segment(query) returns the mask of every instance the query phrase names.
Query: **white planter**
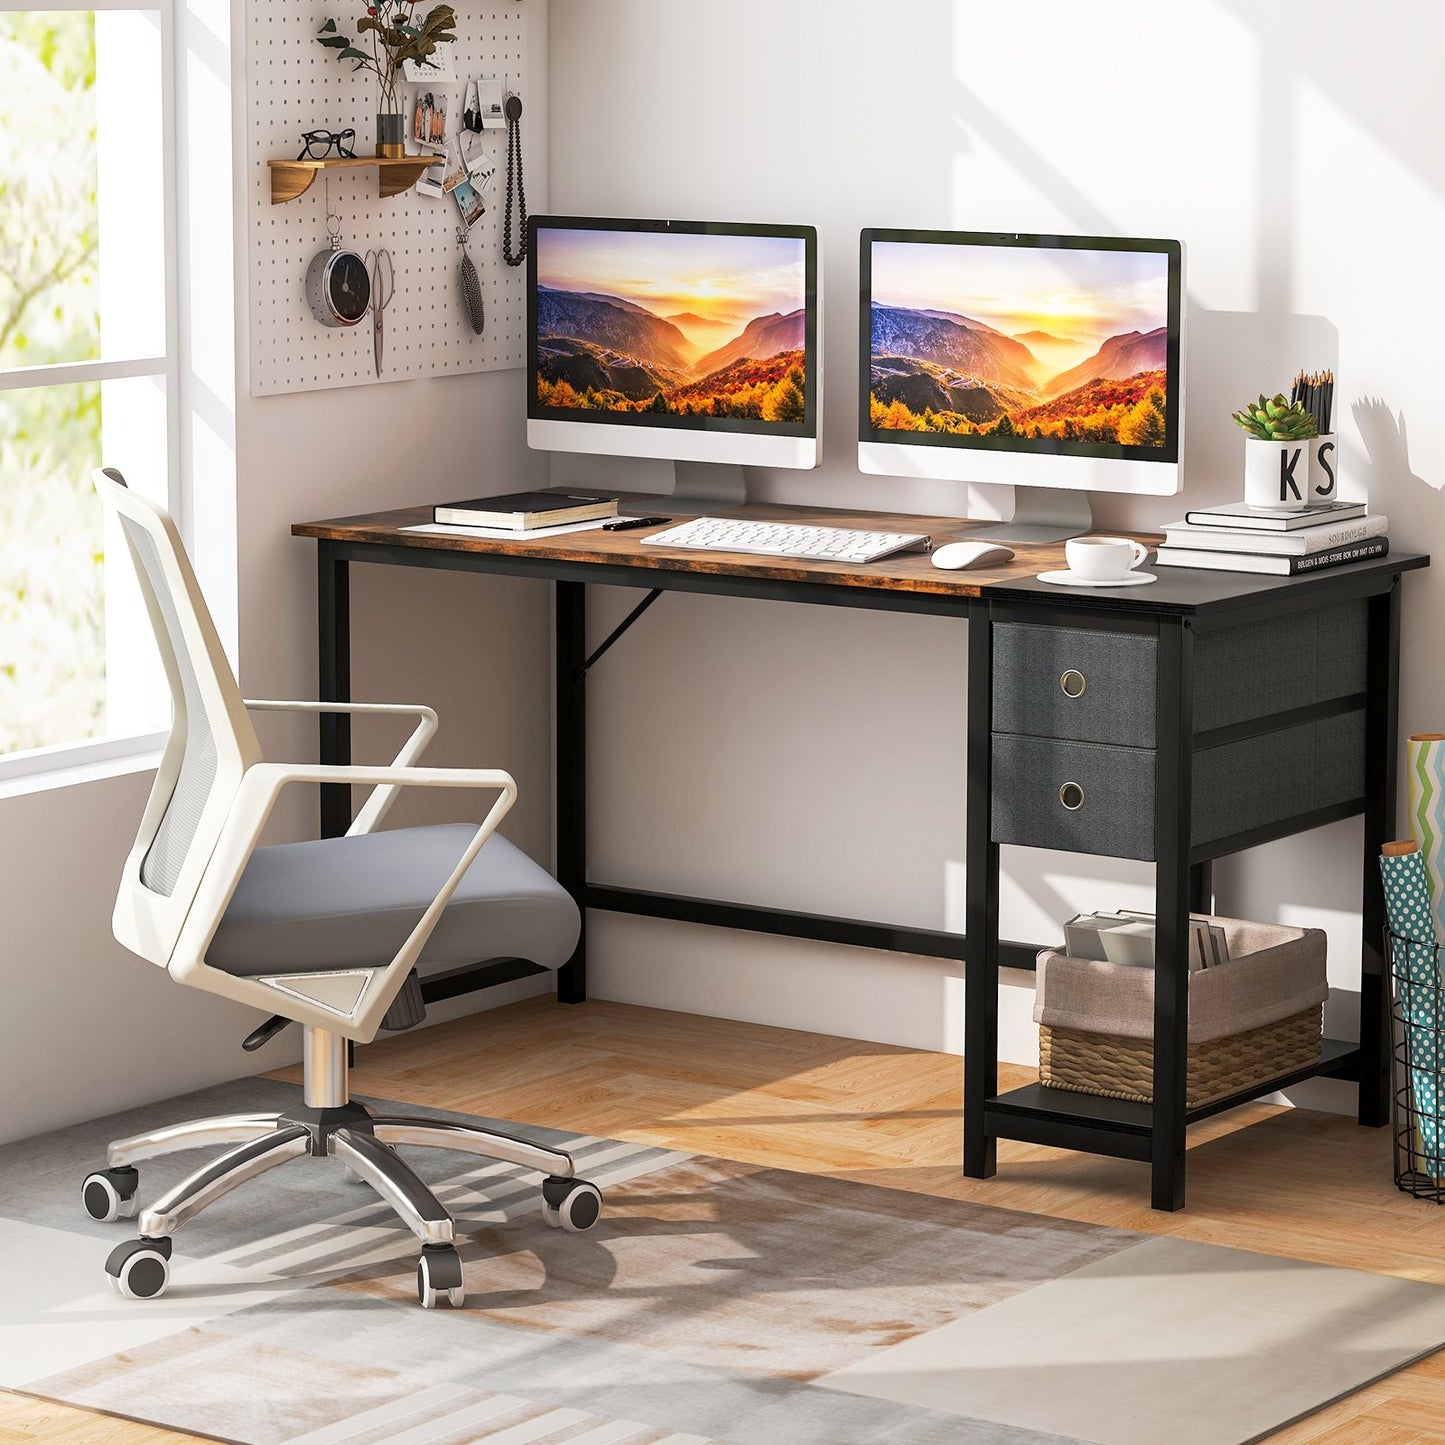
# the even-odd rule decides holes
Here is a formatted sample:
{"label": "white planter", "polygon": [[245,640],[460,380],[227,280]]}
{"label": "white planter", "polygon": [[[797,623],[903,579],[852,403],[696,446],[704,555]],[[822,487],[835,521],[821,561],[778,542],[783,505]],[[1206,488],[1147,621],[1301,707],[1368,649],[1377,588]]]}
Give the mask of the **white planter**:
{"label": "white planter", "polygon": [[1310,444],[1310,500],[1314,506],[1338,500],[1337,471],[1337,436],[1331,433],[1318,436]]}
{"label": "white planter", "polygon": [[1245,503],[1252,507],[1283,512],[1303,511],[1310,505],[1311,455],[1312,443],[1308,441],[1269,441],[1247,437],[1245,441]]}

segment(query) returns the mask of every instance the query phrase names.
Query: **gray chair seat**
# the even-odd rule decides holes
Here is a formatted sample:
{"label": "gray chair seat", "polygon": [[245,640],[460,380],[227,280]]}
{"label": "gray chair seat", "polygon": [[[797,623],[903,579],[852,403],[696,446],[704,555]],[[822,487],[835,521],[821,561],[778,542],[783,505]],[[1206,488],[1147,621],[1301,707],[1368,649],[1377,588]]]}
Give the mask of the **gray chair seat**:
{"label": "gray chair seat", "polygon": [[[260,847],[253,852],[206,956],[211,965],[237,977],[381,966],[390,962],[461,857],[476,828],[461,824],[402,829],[365,835]],[[580,932],[580,915],[571,897],[549,874],[501,836],[493,834],[468,869],[423,950],[419,965],[446,967],[505,957],[520,957],[548,968],[559,968],[572,953]]]}

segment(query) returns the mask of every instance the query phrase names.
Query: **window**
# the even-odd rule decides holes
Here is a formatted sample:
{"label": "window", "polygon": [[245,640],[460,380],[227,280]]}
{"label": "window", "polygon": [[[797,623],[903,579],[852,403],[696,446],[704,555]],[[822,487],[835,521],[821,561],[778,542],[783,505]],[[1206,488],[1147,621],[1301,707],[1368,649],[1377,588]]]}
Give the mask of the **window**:
{"label": "window", "polygon": [[164,729],[164,690],[120,537],[107,535],[88,472],[101,463],[121,468],[131,485],[177,512],[175,205],[172,127],[171,0],[157,8],[17,9],[0,0],[0,363],[0,775],[99,756]]}

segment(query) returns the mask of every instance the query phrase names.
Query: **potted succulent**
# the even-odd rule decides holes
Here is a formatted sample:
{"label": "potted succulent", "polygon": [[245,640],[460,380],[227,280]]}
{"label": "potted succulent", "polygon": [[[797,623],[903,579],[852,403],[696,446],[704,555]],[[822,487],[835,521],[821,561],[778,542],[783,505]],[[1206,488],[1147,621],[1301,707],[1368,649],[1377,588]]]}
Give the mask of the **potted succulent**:
{"label": "potted succulent", "polygon": [[1316,435],[1316,422],[1310,411],[1279,394],[1267,399],[1263,395],[1234,414],[1233,419],[1246,433],[1245,502],[1252,507],[1277,511],[1301,511],[1310,505],[1310,442]]}
{"label": "potted succulent", "polygon": [[[404,154],[405,121],[396,94],[403,62],[410,60],[422,68],[436,64],[430,58],[441,44],[455,42],[455,12],[450,4],[437,4],[421,19],[416,19],[417,0],[375,0],[356,23],[356,40],[341,32],[335,20],[328,19],[316,37],[320,44],[334,51],[339,59],[354,61],[353,70],[371,70],[376,76],[379,84],[376,154],[383,157],[399,157]],[[364,48],[370,36],[370,49]]]}

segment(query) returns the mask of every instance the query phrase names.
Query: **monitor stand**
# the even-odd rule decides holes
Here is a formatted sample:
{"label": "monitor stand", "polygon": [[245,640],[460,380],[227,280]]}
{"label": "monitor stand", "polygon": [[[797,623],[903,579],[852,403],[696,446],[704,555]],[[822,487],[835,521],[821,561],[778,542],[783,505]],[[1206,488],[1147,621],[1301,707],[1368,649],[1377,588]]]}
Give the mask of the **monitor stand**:
{"label": "monitor stand", "polygon": [[633,494],[624,505],[625,513],[639,515],[645,512],[683,516],[701,515],[742,506],[747,501],[747,483],[743,468],[738,464],[646,458],[636,459],[609,455],[553,452],[550,461],[550,486],[556,489]]}
{"label": "monitor stand", "polygon": [[960,535],[963,539],[1046,544],[1064,541],[1091,531],[1093,523],[1089,494],[1085,490],[1024,486],[1015,486],[1015,513],[1010,521],[970,527]]}
{"label": "monitor stand", "polygon": [[673,490],[658,499],[663,509],[681,515],[701,515],[742,506],[747,501],[747,483],[741,466],[737,464],[675,460],[672,464],[674,471]]}

